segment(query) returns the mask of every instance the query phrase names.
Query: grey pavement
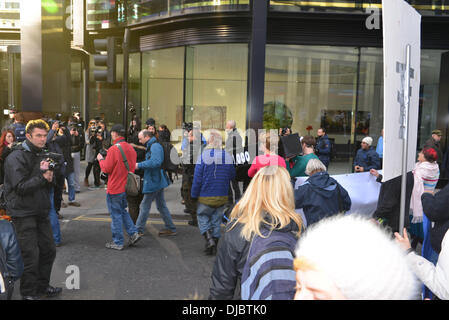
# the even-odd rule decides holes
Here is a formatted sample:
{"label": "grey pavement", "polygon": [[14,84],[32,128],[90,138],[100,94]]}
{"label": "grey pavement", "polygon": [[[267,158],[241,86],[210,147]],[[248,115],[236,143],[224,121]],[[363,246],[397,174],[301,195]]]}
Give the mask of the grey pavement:
{"label": "grey pavement", "polygon": [[[82,162],[81,175],[81,193],[76,194],[76,201],[81,203],[81,207],[69,207],[60,209],[64,219],[60,220],[63,245],[57,248],[57,253],[52,272],[50,284],[64,289],[60,296],[52,299],[73,300],[110,300],[121,299],[125,300],[160,299],[207,299],[209,290],[211,273],[215,257],[207,256],[203,253],[204,241],[197,228],[186,224],[190,216],[184,213],[184,207],[180,202],[181,198],[180,193],[181,176],[165,190],[166,201],[177,229],[177,236],[159,237],[157,232],[164,227],[156,206],[153,202],[150,218],[147,224],[145,236],[134,247],[126,247],[120,251],[105,248],[105,243],[111,241],[110,217],[106,205],[106,189],[90,190],[83,185],[85,163]],[[69,266],[76,266],[79,271],[80,288],[68,290],[66,286],[67,279],[74,275]],[[20,299],[19,283],[16,283],[13,299]],[[93,177],[91,173],[90,182],[93,185]],[[67,194],[62,197],[67,203]],[[125,231],[125,245],[128,238]]]}

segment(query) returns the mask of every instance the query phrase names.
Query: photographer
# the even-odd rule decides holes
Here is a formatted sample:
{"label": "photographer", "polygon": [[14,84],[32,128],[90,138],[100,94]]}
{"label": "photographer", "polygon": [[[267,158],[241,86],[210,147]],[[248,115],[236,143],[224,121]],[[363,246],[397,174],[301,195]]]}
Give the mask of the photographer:
{"label": "photographer", "polygon": [[95,129],[97,126],[97,122],[94,119],[90,120],[89,125],[85,132],[84,136],[86,145],[85,158],[87,165],[85,173],[84,185],[89,188],[89,181],[88,179],[95,162],[96,154],[94,143],[93,144],[92,138],[95,134]]}
{"label": "photographer", "polygon": [[49,170],[49,163],[39,155],[45,146],[49,127],[43,120],[31,120],[26,127],[26,140],[9,155],[5,163],[5,173],[4,188],[7,211],[11,217],[17,233],[24,264],[24,271],[20,283],[20,292],[24,300],[36,300],[43,296],[52,297],[61,293],[62,288],[55,288],[49,285],[51,272],[56,253],[49,217],[50,203],[50,190],[53,180],[53,171]]}
{"label": "photographer", "polygon": [[75,192],[78,193],[80,192],[80,185],[79,180],[80,170],[80,166],[81,150],[83,150],[85,141],[84,140],[82,124],[79,123],[75,117],[71,117],[69,120],[70,135],[71,145],[71,157],[73,158],[74,174],[74,184]]}
{"label": "photographer", "polygon": [[94,186],[93,190],[94,189],[96,189],[100,188],[101,184],[100,178],[101,170],[98,160],[96,159],[99,152],[103,149],[104,137],[104,132],[101,126],[99,125],[90,130],[90,144],[93,149],[93,154],[94,152],[95,159],[93,163]]}

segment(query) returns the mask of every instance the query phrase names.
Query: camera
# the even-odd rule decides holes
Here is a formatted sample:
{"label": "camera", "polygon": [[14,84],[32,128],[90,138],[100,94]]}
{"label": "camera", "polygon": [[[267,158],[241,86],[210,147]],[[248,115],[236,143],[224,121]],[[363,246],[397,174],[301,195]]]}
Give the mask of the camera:
{"label": "camera", "polygon": [[39,152],[38,157],[45,161],[49,163],[49,168],[50,169],[47,169],[52,171],[60,167],[64,160],[63,155],[61,154],[45,151],[44,151],[40,153]]}
{"label": "camera", "polygon": [[193,129],[193,123],[191,122],[184,122],[182,125],[182,129],[188,132],[192,131]]}
{"label": "camera", "polygon": [[99,150],[99,154],[104,158],[106,158],[107,154],[107,150],[106,150],[102,148],[102,149]]}

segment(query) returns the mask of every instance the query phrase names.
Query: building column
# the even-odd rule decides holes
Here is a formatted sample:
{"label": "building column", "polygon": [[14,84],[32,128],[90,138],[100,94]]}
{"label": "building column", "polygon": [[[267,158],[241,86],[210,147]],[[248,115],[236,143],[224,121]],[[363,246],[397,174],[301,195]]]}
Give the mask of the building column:
{"label": "building column", "polygon": [[267,16],[269,4],[269,0],[253,0],[251,5],[252,9],[252,30],[249,51],[248,74],[247,112],[247,128],[258,129],[263,129],[263,109],[264,101],[265,69],[266,44],[267,32]]}
{"label": "building column", "polygon": [[51,2],[29,1],[20,7],[21,29],[21,67],[22,89],[22,107],[26,120],[39,117],[41,113],[52,113],[63,112],[70,113],[71,100],[70,53],[70,41],[66,27],[64,17],[67,0],[55,0]]}

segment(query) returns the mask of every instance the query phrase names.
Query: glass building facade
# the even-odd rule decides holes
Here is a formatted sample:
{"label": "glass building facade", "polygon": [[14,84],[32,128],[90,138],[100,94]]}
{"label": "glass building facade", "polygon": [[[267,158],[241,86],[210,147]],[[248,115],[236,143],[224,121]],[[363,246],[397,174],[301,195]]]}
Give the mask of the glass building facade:
{"label": "glass building facade", "polygon": [[[125,26],[131,30],[133,40],[129,57],[128,92],[128,107],[132,105],[143,122],[151,117],[171,130],[181,127],[184,121],[201,121],[203,131],[212,128],[224,131],[226,120],[235,120],[239,129],[243,134],[251,123],[252,114],[249,109],[251,78],[254,57],[252,29],[254,4],[252,0],[214,0],[208,1],[156,0],[85,0],[87,41],[112,35],[122,40]],[[381,31],[367,32],[364,22],[370,8],[381,8],[381,1],[343,1],[283,1],[265,0],[267,10],[264,60],[263,105],[258,107],[263,129],[276,129],[287,126],[301,135],[312,134],[320,127],[325,127],[334,143],[335,160],[329,169],[335,172],[350,172],[352,158],[362,138],[368,134],[377,143],[383,124],[383,56]],[[434,128],[445,130],[438,121],[448,113],[443,110],[447,81],[449,48],[446,33],[449,22],[449,6],[445,1],[409,0],[411,4],[423,15],[423,45],[421,55],[421,76],[418,141],[418,147],[422,147]],[[87,117],[104,117],[108,126],[124,120],[123,95],[123,76],[124,64],[122,51],[117,56],[116,83],[94,82],[93,72],[95,68],[91,48],[88,63],[78,55],[71,55],[72,110],[83,111],[83,68],[89,64],[88,99]],[[0,52],[2,79],[11,60],[7,53]],[[8,92],[2,88],[0,101],[5,107],[8,102]],[[0,1],[0,9],[6,4],[19,1]],[[434,29],[428,27],[434,21],[439,22]],[[173,142],[179,142],[181,137],[172,136]],[[318,21],[312,28],[309,21]],[[20,54],[13,59],[20,59]]]}

